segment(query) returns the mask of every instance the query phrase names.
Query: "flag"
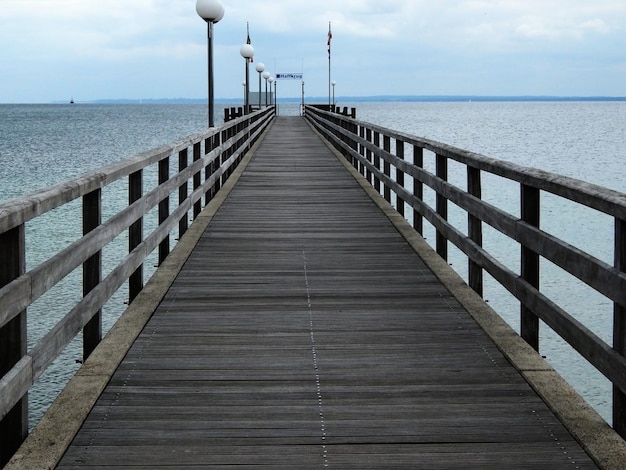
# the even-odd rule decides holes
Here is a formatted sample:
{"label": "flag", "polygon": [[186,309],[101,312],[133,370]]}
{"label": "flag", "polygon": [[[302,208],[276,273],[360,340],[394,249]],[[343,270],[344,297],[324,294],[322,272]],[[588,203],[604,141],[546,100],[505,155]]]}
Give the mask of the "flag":
{"label": "flag", "polygon": [[[246,44],[251,45],[251,41],[249,33],[249,23],[247,23],[247,37]],[[254,60],[252,56],[250,59],[251,64],[253,61],[254,63]]]}
{"label": "flag", "polygon": [[332,38],[331,25],[329,21],[328,41],[327,39],[328,53],[330,57],[331,51],[331,42]]}

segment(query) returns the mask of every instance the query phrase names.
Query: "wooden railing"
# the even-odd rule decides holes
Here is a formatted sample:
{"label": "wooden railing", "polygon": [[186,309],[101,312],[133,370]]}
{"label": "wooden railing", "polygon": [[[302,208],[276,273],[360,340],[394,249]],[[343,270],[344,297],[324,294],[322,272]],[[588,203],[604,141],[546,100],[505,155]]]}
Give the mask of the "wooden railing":
{"label": "wooden railing", "polygon": [[[539,319],[544,322],[566,341],[613,384],[613,427],[622,437],[626,437],[626,251],[626,195],[578,180],[494,159],[343,116],[307,106],[306,117],[403,216],[406,206],[413,209],[412,219],[415,229],[422,235],[424,219],[436,229],[435,251],[444,259],[448,259],[448,241],[457,246],[468,258],[467,284],[483,296],[483,271],[487,272],[521,302],[520,335],[538,351],[539,345]],[[610,216],[614,221],[615,232],[606,235],[614,239],[614,266],[540,229],[541,193],[549,193]],[[540,258],[548,260],[593,288],[613,303],[613,346],[609,345],[540,290]],[[482,200],[482,174],[496,175],[519,186],[521,215],[517,216]],[[483,247],[483,222],[521,246],[519,257],[520,274],[506,266]],[[448,164],[451,160],[465,167],[467,185],[463,188],[448,181]],[[448,217],[449,201],[467,213],[467,226],[453,226]],[[424,168],[424,151],[429,151],[435,160],[434,173]],[[436,193],[430,204],[424,199],[424,190],[427,186]],[[412,154],[412,162],[404,158],[407,148]],[[411,185],[404,182],[412,177]]]}
{"label": "wooden railing", "polygon": [[[158,264],[162,263],[170,251],[170,233],[177,228],[180,237],[188,230],[190,213],[195,219],[221,186],[274,117],[274,109],[270,107],[227,123],[222,126],[97,170],[78,178],[0,205],[0,468],[4,465],[26,437],[28,430],[28,391],[51,363],[83,329],[83,358],[88,356],[102,339],[101,308],[127,280],[130,302],[143,287],[143,264],[149,254],[158,249]],[[72,217],[83,220],[83,236],[62,251],[52,254],[42,263],[26,273],[25,264],[27,250],[32,248],[26,243],[25,226],[29,221],[79,198],[83,203]],[[83,298],[31,348],[27,351],[26,309],[70,273],[83,267]],[[113,183],[128,179],[128,205],[103,222],[102,190]],[[129,254],[102,280],[102,250],[128,229]],[[144,236],[144,217],[153,209],[158,210],[158,222],[154,230]],[[147,170],[158,175],[152,187],[144,188],[144,174]],[[175,200],[177,195],[179,204],[170,211],[170,199]]]}

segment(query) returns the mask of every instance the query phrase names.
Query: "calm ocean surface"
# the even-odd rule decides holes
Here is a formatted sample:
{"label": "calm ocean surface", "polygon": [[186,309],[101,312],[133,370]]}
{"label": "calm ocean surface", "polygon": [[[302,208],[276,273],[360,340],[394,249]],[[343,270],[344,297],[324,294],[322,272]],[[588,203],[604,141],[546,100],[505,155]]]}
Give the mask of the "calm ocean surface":
{"label": "calm ocean surface", "polygon": [[[624,161],[626,154],[626,102],[505,102],[399,103],[339,103],[343,106],[355,106],[360,119],[411,134],[436,140],[489,156],[558,173],[626,192]],[[206,106],[191,104],[108,105],[77,104],[73,105],[0,105],[0,202],[9,200],[141,152],[201,131],[206,127]],[[613,221],[546,196],[547,209],[542,216],[542,228],[612,264]],[[607,342],[612,343],[612,305],[582,285],[572,290],[570,279],[549,263],[542,263],[542,289]],[[611,388],[609,382],[544,327],[541,338],[541,353],[610,423]],[[79,278],[70,277],[28,309],[28,325],[33,345],[67,309],[63,307],[80,297]],[[41,246],[40,252],[27,253],[27,270],[35,266],[51,251],[50,243],[70,243],[80,231],[80,222],[67,220],[61,211],[27,226],[27,246]],[[31,392],[31,424],[37,422],[53,397],[77,368],[76,360],[80,358],[80,343],[74,342]],[[519,305],[511,296],[487,277],[485,281],[485,299],[518,331]],[[514,214],[519,211],[519,188],[502,181],[485,178],[483,185],[485,199],[500,203]],[[519,248],[485,228],[485,244],[506,265],[516,270]],[[122,290],[105,306],[103,324],[106,331],[123,310],[127,293]],[[449,262],[465,279],[466,259],[452,248]],[[113,264],[124,251],[128,243],[120,236],[118,253],[105,253],[103,262]],[[281,115],[297,115],[298,104],[280,104]],[[450,179],[461,183],[466,176],[451,164]],[[434,241],[434,231],[425,231],[428,242]],[[224,112],[218,105],[216,115],[220,120]],[[123,204],[124,194],[120,189],[119,204]],[[451,211],[451,219],[464,217]]]}

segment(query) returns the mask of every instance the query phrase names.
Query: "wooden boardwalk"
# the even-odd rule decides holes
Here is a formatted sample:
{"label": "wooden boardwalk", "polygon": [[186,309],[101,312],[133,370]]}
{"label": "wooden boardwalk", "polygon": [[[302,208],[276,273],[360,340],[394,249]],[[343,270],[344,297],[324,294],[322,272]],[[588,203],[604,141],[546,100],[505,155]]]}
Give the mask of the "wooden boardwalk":
{"label": "wooden boardwalk", "polygon": [[316,468],[355,469],[384,468],[463,469],[596,468],[587,455],[468,314],[436,278],[302,118],[278,118],[236,186],[212,222],[156,312],[128,354],[57,468],[64,469],[107,468],[242,468],[295,469]]}

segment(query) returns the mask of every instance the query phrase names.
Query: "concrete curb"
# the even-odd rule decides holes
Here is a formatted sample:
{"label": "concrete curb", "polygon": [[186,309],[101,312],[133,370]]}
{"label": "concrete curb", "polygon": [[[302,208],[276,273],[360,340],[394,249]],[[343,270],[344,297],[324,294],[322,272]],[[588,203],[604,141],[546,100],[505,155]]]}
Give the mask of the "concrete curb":
{"label": "concrete curb", "polygon": [[92,354],[77,372],[52,404],[42,419],[3,470],[17,470],[54,469],[71,443],[87,416],[137,337],[141,332],[174,281],[200,238],[227,197],[252,158],[254,153],[273,124],[272,122],[244,158],[220,190],[194,221],[167,258],[146,284],[144,288],[118,320]]}
{"label": "concrete curb", "polygon": [[418,255],[477,322],[508,360],[521,374],[599,467],[604,470],[624,470],[626,466],[626,443],[604,420],[573,388],[492,309],[465,282],[428,244],[415,230],[328,141],[309,123],[314,132],[321,138],[334,154],[407,241]]}

